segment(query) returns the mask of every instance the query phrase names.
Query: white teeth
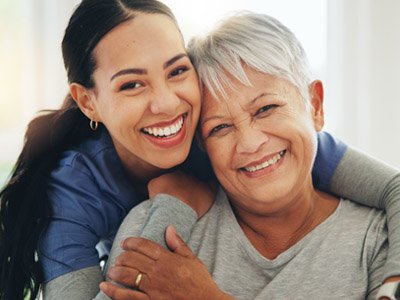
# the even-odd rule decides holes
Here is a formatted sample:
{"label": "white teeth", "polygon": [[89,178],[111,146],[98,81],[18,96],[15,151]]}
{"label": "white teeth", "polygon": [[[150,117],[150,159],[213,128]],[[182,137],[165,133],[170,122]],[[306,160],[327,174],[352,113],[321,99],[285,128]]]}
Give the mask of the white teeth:
{"label": "white teeth", "polygon": [[244,168],[244,170],[248,171],[249,172],[255,172],[259,170],[263,169],[278,162],[282,157],[284,155],[285,151],[282,151],[280,152],[272,158],[258,165]]}
{"label": "white teeth", "polygon": [[151,135],[158,137],[167,137],[173,135],[174,135],[180,131],[183,125],[184,121],[182,116],[176,123],[164,128],[156,127],[143,128],[142,131],[143,131],[148,134]]}

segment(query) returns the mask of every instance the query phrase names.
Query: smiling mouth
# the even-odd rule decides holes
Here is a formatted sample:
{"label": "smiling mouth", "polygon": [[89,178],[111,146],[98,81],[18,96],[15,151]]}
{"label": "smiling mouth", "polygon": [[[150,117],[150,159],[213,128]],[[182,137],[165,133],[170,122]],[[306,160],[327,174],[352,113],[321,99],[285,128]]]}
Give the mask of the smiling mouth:
{"label": "smiling mouth", "polygon": [[287,150],[282,150],[271,158],[263,162],[253,166],[251,166],[240,168],[243,171],[249,172],[251,173],[264,169],[277,163],[278,163],[281,158],[285,155],[286,151]]}
{"label": "smiling mouth", "polygon": [[175,136],[182,130],[184,123],[185,120],[188,114],[188,113],[183,114],[183,115],[170,125],[162,127],[161,126],[157,126],[145,127],[141,129],[141,132],[152,137],[159,138],[170,138]]}

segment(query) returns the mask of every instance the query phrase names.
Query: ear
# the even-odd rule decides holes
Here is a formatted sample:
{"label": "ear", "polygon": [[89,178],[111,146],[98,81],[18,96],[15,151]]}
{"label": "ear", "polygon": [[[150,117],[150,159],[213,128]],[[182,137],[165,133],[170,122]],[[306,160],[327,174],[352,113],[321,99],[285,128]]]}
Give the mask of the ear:
{"label": "ear", "polygon": [[324,120],[323,99],[324,95],[323,86],[322,82],[319,80],[315,80],[310,84],[309,89],[311,100],[310,98],[311,106],[311,111],[314,124],[314,127],[316,131],[321,131],[324,125]]}
{"label": "ear", "polygon": [[72,97],[77,104],[81,111],[91,120],[96,121],[100,121],[99,118],[96,107],[95,102],[94,104],[95,98],[93,92],[89,89],[77,83],[73,83],[71,84],[70,85],[70,93]]}

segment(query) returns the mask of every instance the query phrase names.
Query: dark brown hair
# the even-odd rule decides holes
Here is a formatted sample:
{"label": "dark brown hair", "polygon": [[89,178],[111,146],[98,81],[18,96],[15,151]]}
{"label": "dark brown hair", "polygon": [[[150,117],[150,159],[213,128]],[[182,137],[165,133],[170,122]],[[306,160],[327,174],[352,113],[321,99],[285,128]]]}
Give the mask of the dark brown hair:
{"label": "dark brown hair", "polygon": [[[79,109],[69,94],[59,110],[45,111],[39,116],[30,122],[26,131],[24,145],[9,180],[0,193],[0,299],[5,300],[24,299],[28,294],[31,300],[36,297],[43,279],[41,265],[36,252],[37,243],[42,232],[47,228],[51,215],[51,207],[46,194],[46,186],[48,177],[60,158],[61,153],[71,147],[78,144],[91,134],[88,124],[88,120]],[[71,17],[62,42],[63,57],[69,83],[76,82],[88,88],[94,87],[92,75],[96,67],[96,62],[92,54],[93,50],[98,43],[110,30],[123,23],[134,18],[136,13],[161,14],[166,15],[176,22],[172,13],[168,7],[155,0],[83,0],[77,7]]]}

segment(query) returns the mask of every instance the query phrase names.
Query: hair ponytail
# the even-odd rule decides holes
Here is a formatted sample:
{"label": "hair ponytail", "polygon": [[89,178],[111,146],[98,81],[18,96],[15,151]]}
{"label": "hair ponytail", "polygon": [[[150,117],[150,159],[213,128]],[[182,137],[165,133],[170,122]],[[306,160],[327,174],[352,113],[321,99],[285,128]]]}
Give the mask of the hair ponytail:
{"label": "hair ponytail", "polygon": [[91,133],[87,119],[78,108],[69,95],[60,110],[48,111],[31,121],[26,132],[24,146],[15,166],[10,180],[0,193],[1,204],[0,209],[0,299],[24,299],[26,295],[30,294],[30,299],[34,299],[39,289],[39,284],[42,280],[42,270],[37,258],[36,248],[40,235],[47,226],[51,216],[51,208],[46,193],[46,184],[48,176],[57,163],[62,152],[69,147],[77,144]]}

